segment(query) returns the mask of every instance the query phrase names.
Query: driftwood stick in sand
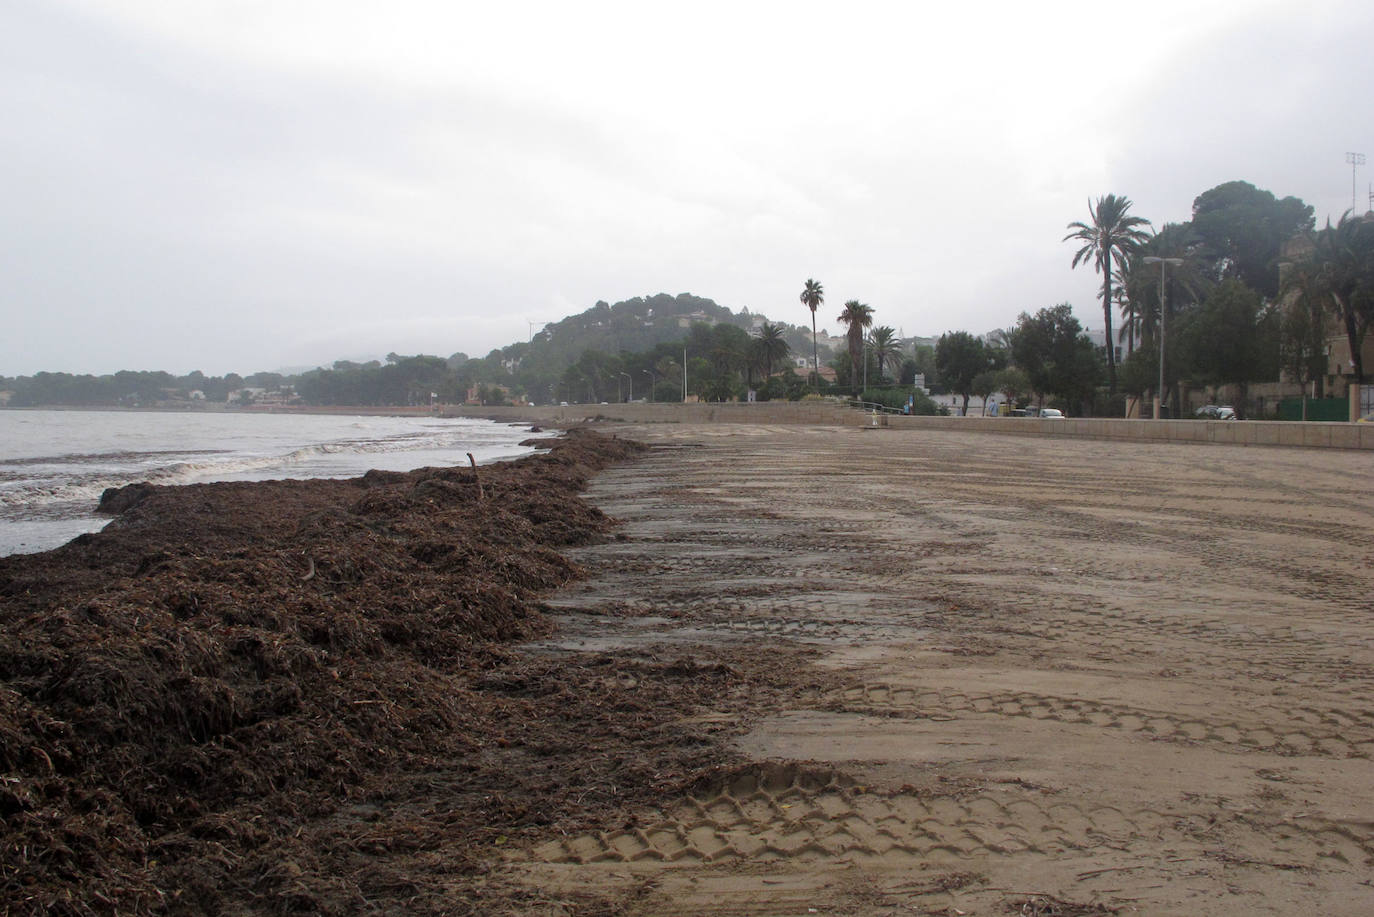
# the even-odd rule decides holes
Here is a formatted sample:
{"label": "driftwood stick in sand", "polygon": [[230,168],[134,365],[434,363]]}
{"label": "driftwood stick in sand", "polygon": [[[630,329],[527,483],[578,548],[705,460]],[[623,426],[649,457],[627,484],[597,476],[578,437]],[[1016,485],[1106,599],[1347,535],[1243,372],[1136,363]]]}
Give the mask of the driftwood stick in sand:
{"label": "driftwood stick in sand", "polygon": [[476,481],[478,489],[478,501],[484,500],[484,490],[478,475],[478,469],[473,454],[469,452],[466,456],[469,458],[472,469],[474,473],[474,480]]}

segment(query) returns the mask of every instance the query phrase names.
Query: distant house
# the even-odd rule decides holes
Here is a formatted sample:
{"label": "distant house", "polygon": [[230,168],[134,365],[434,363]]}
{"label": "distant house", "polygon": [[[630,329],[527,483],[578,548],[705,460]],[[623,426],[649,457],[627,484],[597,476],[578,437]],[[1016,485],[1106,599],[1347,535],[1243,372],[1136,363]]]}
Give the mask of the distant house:
{"label": "distant house", "polygon": [[696,311],[676,317],[679,328],[690,328],[692,324],[699,323],[714,324],[714,319],[703,311]]}
{"label": "distant house", "polygon": [[299,403],[301,400],[292,387],[286,386],[278,390],[272,391],[259,387],[244,387],[231,394],[231,400],[236,400],[242,404],[249,404],[257,406],[282,406]]}
{"label": "distant house", "polygon": [[[808,378],[813,370],[813,361],[810,355],[804,357],[793,355],[793,367]],[[829,382],[836,382],[837,375],[834,368],[822,362],[819,368],[819,374],[822,379]]]}
{"label": "distant house", "polygon": [[[847,337],[838,337],[832,336],[824,329],[820,329],[816,334],[814,340],[819,347],[828,347],[837,352],[847,352],[848,348],[848,344]],[[810,332],[805,329],[802,329],[809,339],[811,336]]]}
{"label": "distant house", "polygon": [[504,385],[484,383],[480,383],[471,386],[466,390],[464,403],[468,405],[481,405],[485,403],[480,395],[485,392],[488,396],[488,400],[497,400],[514,403],[520,403],[521,399],[512,398],[510,389]]}

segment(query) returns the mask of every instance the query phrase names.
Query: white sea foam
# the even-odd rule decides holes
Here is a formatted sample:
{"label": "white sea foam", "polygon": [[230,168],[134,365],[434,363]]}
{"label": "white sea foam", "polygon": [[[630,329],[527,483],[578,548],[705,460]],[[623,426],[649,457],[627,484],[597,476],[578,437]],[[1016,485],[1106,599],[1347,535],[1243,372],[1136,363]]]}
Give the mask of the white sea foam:
{"label": "white sea foam", "polygon": [[324,415],[270,415],[207,412],[194,414],[49,411],[0,411],[0,554],[48,549],[109,521],[92,513],[104,489],[141,481],[164,484],[280,478],[352,477],[371,469],[406,470],[429,465],[466,464],[469,451],[480,463],[515,457],[533,451],[517,444],[531,436],[526,427],[473,420],[424,417],[359,417]]}

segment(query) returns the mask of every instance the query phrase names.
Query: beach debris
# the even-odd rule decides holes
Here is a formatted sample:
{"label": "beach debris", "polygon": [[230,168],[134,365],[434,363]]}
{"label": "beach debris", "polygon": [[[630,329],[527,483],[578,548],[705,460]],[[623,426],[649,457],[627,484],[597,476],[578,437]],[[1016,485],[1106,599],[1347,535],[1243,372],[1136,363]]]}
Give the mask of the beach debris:
{"label": "beach debris", "polygon": [[476,461],[472,453],[466,453],[471,465],[474,479],[477,485],[478,501],[485,500],[485,493],[480,478]]}
{"label": "beach debris", "polygon": [[[352,479],[129,486],[101,499],[111,523],[51,552],[0,558],[0,894],[7,914],[170,913],[443,913],[451,910],[451,876],[479,869],[479,847],[575,809],[572,783],[589,766],[584,756],[563,775],[548,772],[579,716],[578,755],[585,735],[642,735],[642,731],[595,720],[629,713],[601,706],[595,672],[521,675],[538,693],[526,698],[482,689],[480,674],[512,663],[509,646],[550,632],[539,601],[580,572],[558,549],[604,539],[613,521],[577,496],[594,470],[637,453],[639,446],[580,432],[560,438],[552,450],[483,468],[479,485],[499,500],[473,495],[468,468],[371,473]],[[446,847],[443,882],[412,873],[405,851]],[[601,782],[623,794],[636,768],[665,767],[619,752]],[[432,811],[407,807],[438,795],[445,800]]]}

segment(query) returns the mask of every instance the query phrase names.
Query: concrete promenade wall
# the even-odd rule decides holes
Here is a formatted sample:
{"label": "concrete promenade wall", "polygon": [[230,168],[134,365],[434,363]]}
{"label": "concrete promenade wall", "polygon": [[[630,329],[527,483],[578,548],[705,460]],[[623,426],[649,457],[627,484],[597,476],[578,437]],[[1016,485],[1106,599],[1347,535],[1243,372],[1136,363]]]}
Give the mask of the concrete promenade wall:
{"label": "concrete promenade wall", "polygon": [[1374,424],[1309,422],[1168,420],[1137,420],[1090,418],[1042,420],[1036,418],[922,417],[888,417],[888,426],[899,427],[974,430],[1016,435],[1055,436],[1141,442],[1211,443],[1262,446],[1291,446],[1374,450]]}
{"label": "concrete promenade wall", "polygon": [[1084,418],[1041,420],[1036,418],[873,415],[829,403],[767,402],[755,404],[632,404],[507,407],[443,406],[442,415],[561,426],[595,420],[635,423],[673,423],[696,424],[723,423],[877,426],[898,429],[948,430],[1141,442],[1213,443],[1262,446],[1286,446],[1374,450],[1374,424],[1348,423],[1253,421],[1143,420]]}
{"label": "concrete promenade wall", "polygon": [[689,403],[578,404],[568,406],[500,407],[444,406],[442,413],[446,416],[476,417],[548,424],[553,426],[597,420],[637,423],[679,423],[692,424],[725,423],[825,425],[857,425],[866,415],[833,403],[799,402],[765,402],[756,404],[728,403],[721,404]]}

